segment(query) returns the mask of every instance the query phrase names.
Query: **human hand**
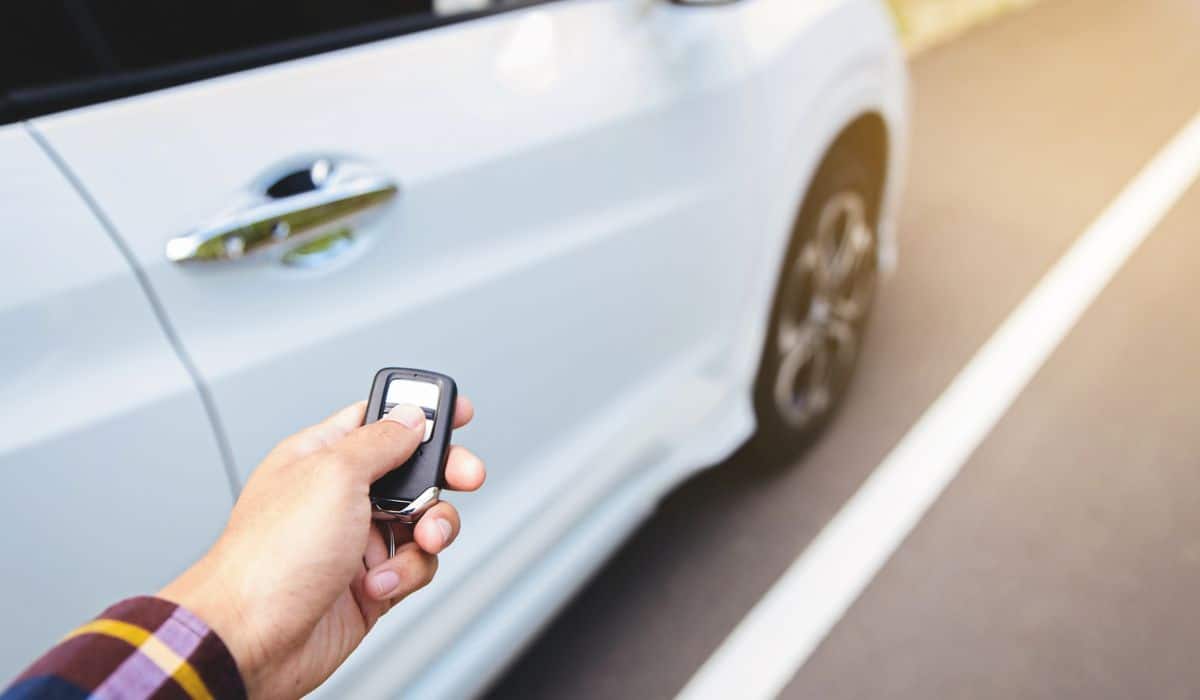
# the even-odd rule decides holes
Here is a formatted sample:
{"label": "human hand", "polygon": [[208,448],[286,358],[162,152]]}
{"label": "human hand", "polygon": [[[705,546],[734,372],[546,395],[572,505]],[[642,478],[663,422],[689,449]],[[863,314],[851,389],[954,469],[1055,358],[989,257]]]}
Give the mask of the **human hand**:
{"label": "human hand", "polygon": [[[453,541],[460,529],[459,514],[449,502],[436,503],[414,526],[392,524],[398,548],[389,560],[384,539],[372,520],[368,489],[374,480],[406,461],[423,439],[425,416],[416,406],[398,405],[381,421],[362,427],[366,402],[357,403],[283,441],[264,459],[247,482],[218,541],[203,558],[160,592],[158,596],[184,606],[211,626],[233,654],[251,698],[298,697],[316,688],[351,654],[378,619],[398,601],[429,583],[437,568],[437,554]],[[486,478],[483,462],[464,448],[453,445],[448,456],[445,479],[450,490],[474,491]],[[457,398],[454,428],[462,427],[473,418],[474,408],[465,397]]]}

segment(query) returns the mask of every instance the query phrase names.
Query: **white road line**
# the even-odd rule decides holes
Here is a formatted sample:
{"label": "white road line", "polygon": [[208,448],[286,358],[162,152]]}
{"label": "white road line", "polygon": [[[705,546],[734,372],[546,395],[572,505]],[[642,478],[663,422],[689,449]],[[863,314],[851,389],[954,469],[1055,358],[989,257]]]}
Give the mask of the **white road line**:
{"label": "white road line", "polygon": [[1200,118],[1200,113],[1156,156],[1067,251],[961,371],[858,490],[690,680],[678,697],[684,700],[719,698],[757,699],[774,697],[781,691],[903,541],[1099,293],[1200,174]]}

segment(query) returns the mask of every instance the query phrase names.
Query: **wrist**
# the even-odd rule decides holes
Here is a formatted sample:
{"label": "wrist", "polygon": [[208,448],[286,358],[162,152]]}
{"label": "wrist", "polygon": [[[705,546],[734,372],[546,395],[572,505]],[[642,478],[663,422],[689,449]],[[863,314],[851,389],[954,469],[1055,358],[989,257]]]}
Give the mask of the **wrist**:
{"label": "wrist", "polygon": [[157,593],[157,597],[179,605],[199,618],[212,630],[225,646],[234,660],[249,697],[256,697],[254,690],[258,686],[262,670],[265,666],[265,656],[253,635],[235,595],[222,582],[221,577],[211,573],[205,561],[201,560]]}

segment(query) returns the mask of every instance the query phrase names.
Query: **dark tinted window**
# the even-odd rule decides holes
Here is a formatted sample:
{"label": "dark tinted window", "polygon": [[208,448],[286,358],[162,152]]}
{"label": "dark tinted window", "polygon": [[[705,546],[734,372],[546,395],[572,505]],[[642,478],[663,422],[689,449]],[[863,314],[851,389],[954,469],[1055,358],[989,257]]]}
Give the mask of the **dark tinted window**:
{"label": "dark tinted window", "polygon": [[76,25],[74,17],[59,0],[32,0],[22,1],[0,0],[0,95],[7,96],[12,90],[52,84],[93,76],[100,72],[101,67],[94,53],[86,47],[85,36]]}
{"label": "dark tinted window", "polygon": [[88,4],[99,32],[106,38],[119,65],[124,68],[146,68],[217,55],[368,24],[401,17],[432,16],[432,0],[198,0],[190,2],[175,0],[90,0]]}
{"label": "dark tinted window", "polygon": [[434,0],[201,0],[0,0],[0,123],[185,82],[471,18],[488,13],[531,5],[549,0],[494,0],[472,4],[485,10],[451,14],[434,12]]}

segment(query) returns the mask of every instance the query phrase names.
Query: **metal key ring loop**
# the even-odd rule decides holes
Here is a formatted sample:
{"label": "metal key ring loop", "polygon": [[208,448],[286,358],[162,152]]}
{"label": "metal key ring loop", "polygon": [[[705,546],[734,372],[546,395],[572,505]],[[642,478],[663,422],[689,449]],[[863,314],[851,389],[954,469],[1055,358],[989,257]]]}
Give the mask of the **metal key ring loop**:
{"label": "metal key ring loop", "polygon": [[391,526],[395,522],[403,523],[414,527],[421,516],[440,500],[440,488],[435,486],[427,489],[411,502],[404,502],[399,509],[384,506],[378,501],[373,503],[373,519],[381,522],[384,530],[384,537],[388,547],[388,559],[394,557],[396,550],[395,536]]}
{"label": "metal key ring loop", "polygon": [[396,541],[391,521],[383,521],[381,524],[384,531],[388,552],[388,559],[394,558],[396,551]]}

